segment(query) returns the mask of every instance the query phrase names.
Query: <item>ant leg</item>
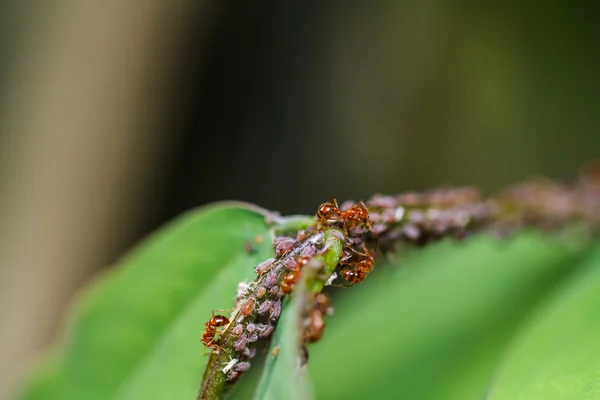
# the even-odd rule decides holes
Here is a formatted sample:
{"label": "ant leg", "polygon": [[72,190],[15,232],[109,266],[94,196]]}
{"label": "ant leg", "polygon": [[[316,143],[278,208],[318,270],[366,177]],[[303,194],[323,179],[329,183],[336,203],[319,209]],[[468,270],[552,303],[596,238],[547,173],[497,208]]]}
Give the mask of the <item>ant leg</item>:
{"label": "ant leg", "polygon": [[207,354],[207,350],[208,348],[213,349],[214,343],[214,337],[209,343],[205,344],[205,345],[202,350],[202,357],[206,356]]}
{"label": "ant leg", "polygon": [[365,246],[363,242],[363,247],[366,251],[366,253],[363,253],[357,250],[352,247],[350,247],[351,251],[358,255],[362,256],[363,257],[367,258],[369,257],[369,253],[364,246]]}
{"label": "ant leg", "polygon": [[228,313],[232,312],[235,308],[232,308],[228,309],[225,310],[223,309],[218,309],[212,310],[212,314],[213,318],[215,316],[215,312],[219,312]]}
{"label": "ant leg", "polygon": [[214,352],[219,353],[222,351],[224,351],[224,349],[216,343],[215,344],[214,340],[212,341],[206,345],[205,349],[204,348],[203,351],[203,357],[204,355],[204,350],[205,350],[208,348],[209,348]]}

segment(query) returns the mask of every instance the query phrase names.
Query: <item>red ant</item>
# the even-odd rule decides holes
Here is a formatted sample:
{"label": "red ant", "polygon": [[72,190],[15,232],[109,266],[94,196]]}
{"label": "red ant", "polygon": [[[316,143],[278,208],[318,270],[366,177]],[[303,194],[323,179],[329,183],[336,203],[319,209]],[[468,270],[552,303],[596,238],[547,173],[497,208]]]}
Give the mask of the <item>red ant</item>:
{"label": "red ant", "polygon": [[317,209],[317,216],[321,223],[323,224],[330,220],[342,221],[343,223],[344,231],[347,232],[360,224],[365,224],[370,230],[371,224],[367,207],[362,201],[357,205],[353,205],[347,211],[342,211],[339,207],[336,199],[334,197],[332,203],[324,203]]}
{"label": "red ant", "polygon": [[297,269],[288,274],[284,277],[282,282],[281,285],[282,292],[285,294],[290,294],[301,275],[301,270]]}
{"label": "red ant", "polygon": [[308,323],[304,332],[304,340],[313,343],[319,341],[322,337],[325,326],[325,322],[323,317],[323,313],[317,308],[312,310],[308,319]]}
{"label": "red ant", "polygon": [[288,265],[288,267],[291,272],[286,275],[283,279],[281,286],[282,292],[285,294],[290,294],[298,281],[301,275],[302,269],[312,258],[305,256],[297,256],[293,258],[295,262],[292,264]]}
{"label": "red ant", "polygon": [[323,293],[319,293],[315,298],[315,302],[314,307],[311,311],[305,323],[304,340],[313,343],[319,341],[322,337],[325,326],[325,322],[323,316],[329,312],[329,298]]}
{"label": "red ant", "polygon": [[211,319],[205,323],[205,329],[202,336],[201,342],[208,348],[218,351],[221,349],[219,345],[215,343],[215,334],[220,333],[216,328],[221,327],[228,325],[230,321],[227,317],[220,315],[215,315],[213,310]]}
{"label": "red ant", "polygon": [[350,268],[345,268],[340,271],[340,275],[347,281],[353,284],[359,283],[363,281],[368,273],[373,269],[374,263],[374,258],[371,254],[367,247],[363,244],[364,253],[359,252],[356,250],[351,248],[352,251],[360,257],[354,264],[349,261],[344,262],[351,266]]}

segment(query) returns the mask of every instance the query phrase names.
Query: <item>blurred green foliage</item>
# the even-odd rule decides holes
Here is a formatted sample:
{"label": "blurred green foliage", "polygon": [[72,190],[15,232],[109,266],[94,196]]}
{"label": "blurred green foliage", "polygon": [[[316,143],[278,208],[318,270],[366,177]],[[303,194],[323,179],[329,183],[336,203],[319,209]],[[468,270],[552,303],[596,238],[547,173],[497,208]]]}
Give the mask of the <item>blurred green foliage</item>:
{"label": "blurred green foliage", "polygon": [[[551,236],[533,232],[525,232],[501,241],[481,234],[464,242],[446,241],[421,249],[408,249],[380,264],[366,281],[349,289],[330,288],[336,313],[328,318],[324,339],[310,347],[308,368],[297,370],[298,296],[288,301],[272,346],[280,345],[280,355],[274,359],[270,349],[266,368],[261,360],[242,378],[230,397],[264,399],[310,399],[312,392],[319,399],[407,398],[412,399],[481,399],[489,392],[490,399],[558,399],[579,394],[581,399],[593,398],[598,389],[593,383],[600,375],[600,350],[595,339],[600,333],[600,326],[594,319],[598,304],[599,251],[592,252],[576,237]],[[78,304],[63,344],[46,368],[33,379],[20,398],[24,400],[65,399],[195,399],[207,358],[202,358],[201,332],[211,310],[231,307],[238,281],[254,279],[254,265],[272,254],[268,239],[250,255],[244,242],[269,235],[263,216],[246,207],[221,205],[187,214],[150,238],[83,294]]]}
{"label": "blurred green foliage", "polygon": [[[205,322],[215,308],[231,308],[239,281],[255,279],[254,268],[259,261],[269,257],[272,252],[266,224],[262,216],[240,205],[230,206],[210,206],[188,213],[162,229],[137,248],[119,264],[84,292],[76,306],[58,355],[51,360],[20,398],[25,400],[66,399],[194,399],[198,390],[207,359],[203,357],[204,347],[200,341]],[[245,241],[253,241],[256,251],[250,255],[246,249]],[[264,240],[262,245],[256,244],[255,239],[260,235]]]}

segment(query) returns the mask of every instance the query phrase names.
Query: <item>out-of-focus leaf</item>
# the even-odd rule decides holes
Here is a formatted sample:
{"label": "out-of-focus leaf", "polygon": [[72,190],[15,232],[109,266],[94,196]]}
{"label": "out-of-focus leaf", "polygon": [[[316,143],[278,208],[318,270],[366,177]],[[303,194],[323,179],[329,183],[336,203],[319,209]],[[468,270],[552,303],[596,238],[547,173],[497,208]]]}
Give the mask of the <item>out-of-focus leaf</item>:
{"label": "out-of-focus leaf", "polygon": [[503,242],[484,236],[473,238],[463,243],[447,241],[413,252],[386,265],[379,265],[366,281],[343,292],[340,297],[332,299],[337,313],[328,320],[323,340],[310,348],[309,367],[317,398],[364,399],[443,399],[480,400],[485,394],[502,352],[517,326],[537,302],[567,274],[573,270],[582,250],[564,245],[540,234],[524,233]]}
{"label": "out-of-focus leaf", "polygon": [[258,262],[271,256],[271,242],[264,217],[249,206],[227,204],[205,208],[186,214],[152,236],[86,291],[77,303],[66,337],[56,355],[49,364],[25,389],[20,398],[26,400],[59,399],[63,400],[118,399],[194,399],[198,390],[207,359],[202,357],[203,347],[200,341],[205,321],[210,317],[212,309],[231,307],[238,283],[243,280],[251,280],[255,277],[254,267]]}
{"label": "out-of-focus leaf", "polygon": [[511,345],[494,380],[492,390],[487,398],[491,400],[552,400],[564,399],[579,400],[600,398],[600,247],[583,265],[581,269],[550,296],[542,306],[526,323]]}
{"label": "out-of-focus leaf", "polygon": [[254,396],[254,400],[280,400],[284,399],[295,400],[306,400],[312,398],[310,384],[306,376],[306,370],[299,365],[300,355],[300,340],[299,336],[300,328],[299,318],[303,304],[300,297],[294,297],[291,301],[287,300],[277,328],[274,334],[271,346],[266,361],[262,376]]}

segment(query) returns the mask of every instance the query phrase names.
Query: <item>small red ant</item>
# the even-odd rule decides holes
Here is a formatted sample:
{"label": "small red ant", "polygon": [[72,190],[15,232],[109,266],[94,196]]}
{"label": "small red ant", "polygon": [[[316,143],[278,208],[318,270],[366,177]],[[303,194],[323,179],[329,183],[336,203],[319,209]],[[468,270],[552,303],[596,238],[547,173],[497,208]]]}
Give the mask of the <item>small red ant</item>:
{"label": "small red ant", "polygon": [[313,343],[319,341],[322,337],[325,326],[324,315],[329,312],[329,300],[326,294],[320,292],[315,298],[314,308],[311,311],[305,323],[304,340]]}
{"label": "small red ant", "polygon": [[342,221],[345,233],[351,230],[360,224],[364,224],[367,228],[371,229],[371,223],[367,207],[362,201],[357,205],[353,205],[347,211],[342,211],[339,207],[336,199],[333,198],[332,202],[323,203],[317,210],[317,217],[322,224],[327,223],[328,220]]}
{"label": "small red ant", "polygon": [[351,248],[352,251],[359,257],[356,262],[352,263],[352,259],[343,263],[351,266],[349,268],[345,268],[340,271],[340,275],[347,281],[353,284],[359,283],[363,281],[368,273],[373,269],[374,263],[374,258],[371,254],[367,247],[363,244],[364,254],[356,250]]}
{"label": "small red ant", "polygon": [[282,292],[285,294],[290,294],[301,275],[301,271],[297,269],[291,272],[284,277],[282,282],[281,285]]}
{"label": "small red ant", "polygon": [[304,333],[304,340],[313,343],[319,341],[322,337],[325,326],[325,322],[323,317],[323,313],[317,308],[312,310],[308,320],[308,325]]}
{"label": "small red ant", "polygon": [[213,315],[209,321],[205,323],[205,329],[202,336],[201,342],[208,348],[218,351],[221,349],[219,345],[215,343],[215,335],[220,333],[216,328],[221,327],[228,325],[230,321],[227,317],[220,315],[215,315],[213,310]]}

